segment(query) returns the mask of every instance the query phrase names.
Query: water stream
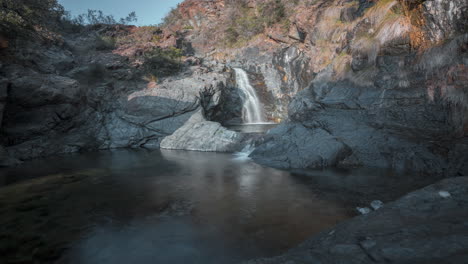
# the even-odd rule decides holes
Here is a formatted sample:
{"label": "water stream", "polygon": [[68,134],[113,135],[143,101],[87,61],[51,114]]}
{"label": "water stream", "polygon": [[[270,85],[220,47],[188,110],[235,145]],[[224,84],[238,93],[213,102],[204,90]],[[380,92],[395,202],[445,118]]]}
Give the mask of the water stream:
{"label": "water stream", "polygon": [[263,108],[261,103],[255,90],[250,83],[247,73],[243,69],[235,68],[236,77],[236,81],[240,90],[243,92],[244,96],[243,115],[244,123],[251,124],[266,123],[265,116],[264,118]]}

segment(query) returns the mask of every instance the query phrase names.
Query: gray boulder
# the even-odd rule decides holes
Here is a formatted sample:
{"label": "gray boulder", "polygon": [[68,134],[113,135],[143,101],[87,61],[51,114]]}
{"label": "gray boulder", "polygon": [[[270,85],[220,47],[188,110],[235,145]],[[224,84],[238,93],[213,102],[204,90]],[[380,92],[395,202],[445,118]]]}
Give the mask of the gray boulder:
{"label": "gray boulder", "polygon": [[205,120],[200,111],[195,114],[180,128],[173,134],[163,139],[161,143],[161,148],[166,149],[195,151],[212,152],[234,152],[239,150],[243,147],[241,143],[243,139],[242,134],[223,128],[220,123],[208,121]]}
{"label": "gray boulder", "polygon": [[352,153],[349,147],[323,129],[319,128],[313,129],[308,128],[299,123],[288,123],[271,130],[268,134],[265,142],[255,149],[251,156],[255,161],[261,164],[278,168],[288,169],[291,168],[321,168],[336,165]]}

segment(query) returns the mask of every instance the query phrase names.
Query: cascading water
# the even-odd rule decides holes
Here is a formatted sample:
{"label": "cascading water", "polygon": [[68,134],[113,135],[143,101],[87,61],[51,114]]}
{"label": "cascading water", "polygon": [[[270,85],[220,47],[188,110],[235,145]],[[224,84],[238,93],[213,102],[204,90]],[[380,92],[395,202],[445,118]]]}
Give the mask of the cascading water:
{"label": "cascading water", "polygon": [[243,107],[243,116],[244,122],[248,124],[265,123],[264,115],[262,107],[254,88],[250,84],[247,73],[243,70],[235,67],[236,77],[236,81],[238,85],[239,89],[241,89],[245,96],[245,99]]}

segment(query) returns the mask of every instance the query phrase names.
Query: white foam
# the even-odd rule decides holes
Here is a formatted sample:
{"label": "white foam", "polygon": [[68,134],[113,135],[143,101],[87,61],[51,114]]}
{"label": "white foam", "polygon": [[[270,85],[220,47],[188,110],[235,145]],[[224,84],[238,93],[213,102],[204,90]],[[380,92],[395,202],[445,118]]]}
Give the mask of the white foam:
{"label": "white foam", "polygon": [[233,159],[236,161],[247,161],[251,160],[250,155],[254,150],[256,148],[252,145],[254,144],[250,144],[246,146],[241,150],[243,151],[237,152],[233,154],[235,158]]}

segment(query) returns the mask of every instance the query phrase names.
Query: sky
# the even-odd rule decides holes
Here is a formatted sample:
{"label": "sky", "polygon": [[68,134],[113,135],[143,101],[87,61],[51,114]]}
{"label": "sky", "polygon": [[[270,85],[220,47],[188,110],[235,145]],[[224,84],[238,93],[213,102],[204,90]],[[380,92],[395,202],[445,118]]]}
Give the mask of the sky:
{"label": "sky", "polygon": [[159,24],[164,16],[169,12],[172,7],[176,7],[178,3],[182,2],[182,0],[58,0],[58,2],[64,6],[67,11],[70,11],[73,16],[87,12],[88,9],[101,10],[107,15],[113,15],[117,20],[128,15],[130,12],[135,11],[138,18],[138,20],[135,24],[140,26],[145,25]]}

